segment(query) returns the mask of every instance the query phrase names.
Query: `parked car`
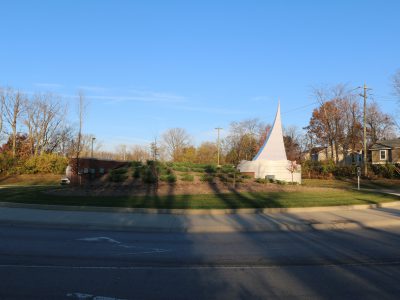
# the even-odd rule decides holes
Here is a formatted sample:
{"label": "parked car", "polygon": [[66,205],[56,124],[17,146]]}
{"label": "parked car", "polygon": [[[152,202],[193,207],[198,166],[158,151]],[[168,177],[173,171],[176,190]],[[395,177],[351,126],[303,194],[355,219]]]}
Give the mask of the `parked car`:
{"label": "parked car", "polygon": [[62,178],[60,182],[61,185],[66,185],[70,184],[70,180],[66,177],[64,178]]}

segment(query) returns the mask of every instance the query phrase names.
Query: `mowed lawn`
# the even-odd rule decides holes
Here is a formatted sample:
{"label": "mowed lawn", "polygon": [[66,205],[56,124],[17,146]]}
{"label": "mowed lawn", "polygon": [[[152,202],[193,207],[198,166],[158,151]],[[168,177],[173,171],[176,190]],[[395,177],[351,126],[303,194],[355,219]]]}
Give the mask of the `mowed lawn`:
{"label": "mowed lawn", "polygon": [[378,193],[364,192],[360,192],[349,189],[319,188],[304,188],[294,191],[251,193],[207,194],[199,195],[149,196],[115,196],[111,197],[97,196],[70,196],[52,195],[43,192],[49,189],[61,188],[63,187],[25,186],[4,186],[0,188],[0,201],[22,203],[80,206],[118,207],[141,208],[173,208],[210,209],[215,208],[219,209],[234,208],[266,208],[289,207],[307,207],[362,204],[374,204],[393,201],[400,200],[400,197]]}

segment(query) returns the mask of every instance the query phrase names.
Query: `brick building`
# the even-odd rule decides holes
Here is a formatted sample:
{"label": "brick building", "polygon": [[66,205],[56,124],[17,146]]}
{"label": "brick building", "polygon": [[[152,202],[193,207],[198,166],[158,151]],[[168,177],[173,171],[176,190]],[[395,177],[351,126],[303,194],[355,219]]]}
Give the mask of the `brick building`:
{"label": "brick building", "polygon": [[125,161],[107,160],[103,159],[89,158],[84,157],[79,159],[79,165],[76,158],[71,158],[67,170],[67,176],[73,184],[78,184],[83,183],[99,178],[108,173],[113,169],[129,165],[129,162]]}

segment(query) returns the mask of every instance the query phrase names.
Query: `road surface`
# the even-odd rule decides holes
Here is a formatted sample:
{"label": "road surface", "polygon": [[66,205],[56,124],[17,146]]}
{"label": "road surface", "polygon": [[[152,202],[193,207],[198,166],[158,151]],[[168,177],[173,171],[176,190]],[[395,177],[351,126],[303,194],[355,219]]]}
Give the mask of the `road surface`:
{"label": "road surface", "polygon": [[183,233],[140,233],[73,229],[69,230],[40,227],[33,228],[0,225],[0,299],[201,299],[386,299],[397,299],[400,294],[400,228],[381,229],[293,232],[187,234]]}

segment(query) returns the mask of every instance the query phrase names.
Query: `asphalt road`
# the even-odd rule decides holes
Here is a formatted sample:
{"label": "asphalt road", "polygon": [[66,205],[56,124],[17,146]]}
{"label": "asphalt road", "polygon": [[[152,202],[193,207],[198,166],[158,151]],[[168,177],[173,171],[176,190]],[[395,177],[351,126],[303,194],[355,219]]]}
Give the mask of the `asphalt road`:
{"label": "asphalt road", "polygon": [[140,233],[90,230],[12,227],[2,225],[0,229],[0,299],[223,299],[311,299],[397,299],[400,294],[400,228],[382,229],[368,229],[353,231],[333,231],[197,234],[173,233]]}

